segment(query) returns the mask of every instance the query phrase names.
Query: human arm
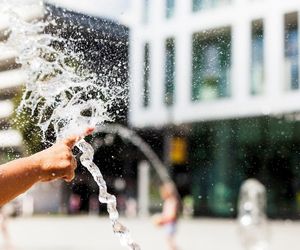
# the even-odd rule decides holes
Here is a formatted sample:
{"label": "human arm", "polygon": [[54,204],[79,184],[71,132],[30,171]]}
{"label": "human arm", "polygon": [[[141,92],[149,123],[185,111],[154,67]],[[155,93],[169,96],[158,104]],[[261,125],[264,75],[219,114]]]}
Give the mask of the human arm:
{"label": "human arm", "polygon": [[171,213],[167,215],[162,215],[156,218],[155,224],[159,226],[161,226],[169,223],[174,222],[177,220],[177,214],[174,212]]}
{"label": "human arm", "polygon": [[13,199],[30,188],[36,183],[40,181],[49,181],[62,178],[70,182],[74,177],[74,171],[76,167],[76,162],[72,154],[72,149],[79,137],[73,136],[61,142],[55,144],[51,147],[34,155],[16,160],[10,162],[0,166],[0,206],[1,206]]}
{"label": "human arm", "polygon": [[178,202],[176,198],[172,198],[168,200],[164,205],[163,213],[159,215],[154,217],[154,223],[159,226],[161,226],[176,221],[178,217]]}

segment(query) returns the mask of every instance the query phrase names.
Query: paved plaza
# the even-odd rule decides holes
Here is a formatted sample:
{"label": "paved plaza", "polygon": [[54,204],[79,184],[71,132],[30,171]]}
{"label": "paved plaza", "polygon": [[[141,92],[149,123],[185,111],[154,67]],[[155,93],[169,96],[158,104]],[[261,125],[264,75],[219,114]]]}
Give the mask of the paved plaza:
{"label": "paved plaza", "polygon": [[[17,218],[10,220],[9,227],[12,240],[14,246],[13,250],[112,250],[125,249],[121,247],[111,231],[110,223],[106,217],[50,217]],[[238,236],[238,229],[234,220],[204,219],[200,219],[190,220],[181,220],[177,240],[181,250],[242,250]],[[164,232],[154,227],[149,219],[123,219],[122,221],[130,228],[134,237],[140,244],[143,250],[165,250]],[[272,242],[272,246],[270,250],[300,250],[300,222],[282,221],[271,222]],[[3,240],[1,235],[0,240],[1,249],[3,249]]]}

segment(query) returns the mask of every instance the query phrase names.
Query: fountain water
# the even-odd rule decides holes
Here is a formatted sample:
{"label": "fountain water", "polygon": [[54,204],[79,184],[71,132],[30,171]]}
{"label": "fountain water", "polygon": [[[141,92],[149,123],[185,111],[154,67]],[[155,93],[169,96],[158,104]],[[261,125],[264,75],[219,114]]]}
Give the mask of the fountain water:
{"label": "fountain water", "polygon": [[95,132],[101,133],[114,134],[120,136],[123,140],[128,141],[138,148],[144,155],[148,160],[158,175],[158,176],[163,184],[168,184],[173,186],[174,192],[177,194],[178,200],[180,196],[175,184],[172,179],[171,179],[166,166],[165,166],[157,155],[149,145],[134,131],[126,127],[119,124],[113,123],[115,124],[107,124],[96,127]]}
{"label": "fountain water", "polygon": [[[42,1],[26,0],[0,0],[0,12],[9,17],[8,39],[6,43],[0,45],[2,47],[16,51],[18,55],[17,63],[22,64],[22,70],[26,72],[25,90],[19,110],[26,109],[31,110],[31,114],[39,118],[38,125],[41,129],[44,140],[46,140],[46,134],[49,129],[54,131],[55,136],[60,139],[72,134],[81,134],[85,128],[98,126],[112,119],[108,110],[120,97],[124,91],[122,88],[110,85],[106,78],[102,80],[95,74],[93,74],[83,67],[81,61],[81,55],[71,50],[68,46],[68,41],[45,33],[45,27],[50,24],[46,21],[25,22],[14,10],[16,7],[29,6],[42,6]],[[80,159],[82,163],[90,172],[99,186],[99,201],[107,204],[107,209],[111,220],[114,233],[119,237],[121,244],[129,249],[136,250],[141,248],[132,240],[128,229],[119,222],[119,215],[117,209],[116,198],[107,192],[106,184],[99,169],[93,162],[94,149],[83,139],[75,145],[83,152]],[[55,21],[52,21],[51,25],[55,25]]]}
{"label": "fountain water", "polygon": [[246,250],[269,250],[269,231],[266,214],[265,215],[266,203],[266,191],[264,186],[260,182],[255,179],[247,179],[243,184],[240,191],[239,204],[239,209],[238,218],[241,236],[243,244]]}
{"label": "fountain water", "polygon": [[148,159],[151,164],[154,168],[160,179],[163,183],[173,183],[168,173],[168,171],[166,167],[152,149],[142,138],[135,133],[135,131],[131,130],[128,128],[118,124],[104,124],[106,125],[98,126],[95,131],[95,132],[99,132],[111,134],[116,134],[120,136],[121,138],[130,142],[138,148]]}

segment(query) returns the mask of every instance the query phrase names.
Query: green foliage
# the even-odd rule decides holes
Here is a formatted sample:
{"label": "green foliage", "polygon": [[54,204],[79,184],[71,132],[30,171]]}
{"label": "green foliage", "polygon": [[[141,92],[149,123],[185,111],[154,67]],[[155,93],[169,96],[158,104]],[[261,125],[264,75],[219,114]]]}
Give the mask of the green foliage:
{"label": "green foliage", "polygon": [[11,118],[12,124],[13,127],[21,132],[23,139],[23,145],[25,148],[25,154],[32,154],[42,150],[44,147],[41,137],[41,133],[40,129],[34,124],[37,124],[37,117],[31,114],[31,110],[25,109],[18,111],[18,108],[21,101],[22,95],[22,91],[19,91],[13,99],[13,102],[15,107],[15,111],[13,117]]}

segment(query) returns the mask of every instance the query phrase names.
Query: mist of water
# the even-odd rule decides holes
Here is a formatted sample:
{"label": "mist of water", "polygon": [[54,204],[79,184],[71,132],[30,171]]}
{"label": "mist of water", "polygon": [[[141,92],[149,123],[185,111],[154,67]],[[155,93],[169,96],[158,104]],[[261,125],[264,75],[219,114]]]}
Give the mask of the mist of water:
{"label": "mist of water", "polygon": [[239,211],[238,215],[239,229],[242,242],[243,246],[245,250],[269,250],[269,230],[267,218],[266,213],[266,189],[260,182],[255,179],[247,179],[243,184],[240,191],[239,202]]}
{"label": "mist of water", "polygon": [[167,168],[162,162],[153,150],[139,135],[134,132],[136,131],[131,130],[128,128],[118,124],[105,124],[105,125],[97,127],[95,132],[105,133],[116,134],[120,136],[121,138],[130,142],[138,148],[147,158],[155,170],[159,177],[163,184],[164,183],[173,183],[175,189],[176,187],[169,175]]}
{"label": "mist of water", "polygon": [[[82,134],[87,127],[95,127],[113,119],[108,110],[123,92],[120,87],[111,85],[105,77],[102,81],[97,74],[92,73],[82,66],[82,55],[73,51],[68,45],[68,41],[58,37],[45,33],[45,28],[49,25],[49,21],[44,20],[29,22],[20,17],[16,9],[26,7],[30,9],[34,6],[43,7],[43,2],[31,0],[0,0],[0,14],[8,17],[8,25],[6,33],[9,37],[5,43],[0,44],[0,49],[9,49],[15,51],[18,56],[17,61],[21,66],[26,75],[24,94],[19,109],[30,109],[32,116],[38,116],[37,126],[41,129],[44,141],[46,140],[48,131],[52,131],[58,140],[73,134]],[[132,240],[128,229],[119,222],[119,215],[117,210],[116,197],[108,193],[105,181],[99,169],[93,162],[94,151],[91,145],[83,139],[75,145],[82,151],[81,162],[90,172],[99,186],[99,201],[107,204],[107,209],[111,220],[114,233],[119,237],[121,244],[129,249],[136,250],[141,248]],[[51,25],[55,27],[55,21],[51,21]],[[42,12],[40,18],[44,17]]]}

